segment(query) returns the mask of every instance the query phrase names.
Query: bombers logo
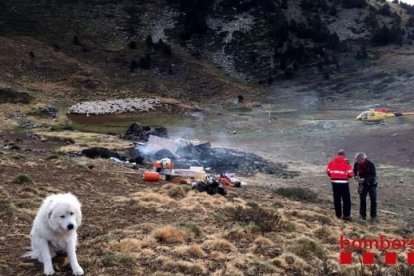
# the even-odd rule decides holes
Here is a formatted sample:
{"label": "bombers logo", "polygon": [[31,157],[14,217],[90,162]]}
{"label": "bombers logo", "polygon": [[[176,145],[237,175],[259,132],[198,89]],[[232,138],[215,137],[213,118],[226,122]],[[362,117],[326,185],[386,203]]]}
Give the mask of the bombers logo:
{"label": "bombers logo", "polygon": [[[414,250],[414,239],[390,239],[383,235],[378,238],[356,239],[349,239],[341,235],[339,241],[340,248],[339,263],[342,265],[352,264],[353,260],[352,256],[352,252],[357,251],[362,251],[362,264],[367,265],[375,264],[375,254],[369,251],[373,250],[379,250],[384,252],[384,263],[388,265],[393,265],[398,263],[397,255],[397,251]],[[409,265],[414,265],[414,252],[406,252],[406,263]]]}

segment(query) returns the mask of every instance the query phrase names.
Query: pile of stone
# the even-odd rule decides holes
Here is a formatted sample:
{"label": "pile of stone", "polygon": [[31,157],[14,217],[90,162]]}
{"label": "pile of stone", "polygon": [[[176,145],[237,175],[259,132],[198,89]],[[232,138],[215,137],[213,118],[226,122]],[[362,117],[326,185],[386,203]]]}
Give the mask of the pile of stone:
{"label": "pile of stone", "polygon": [[117,114],[125,113],[142,112],[146,112],[159,109],[163,106],[160,101],[156,99],[148,98],[132,98],[130,99],[124,99],[108,100],[104,101],[100,100],[96,101],[89,101],[76,104],[70,107],[67,112],[69,114],[94,115]]}

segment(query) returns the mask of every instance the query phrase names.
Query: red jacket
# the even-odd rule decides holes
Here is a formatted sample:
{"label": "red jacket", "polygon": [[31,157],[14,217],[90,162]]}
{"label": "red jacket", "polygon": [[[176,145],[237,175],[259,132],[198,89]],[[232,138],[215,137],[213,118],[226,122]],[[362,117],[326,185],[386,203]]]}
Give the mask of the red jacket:
{"label": "red jacket", "polygon": [[354,174],[352,167],[342,155],[337,155],[329,162],[327,167],[326,170],[327,175],[330,177],[332,182],[335,183],[348,183],[348,179],[355,175]]}

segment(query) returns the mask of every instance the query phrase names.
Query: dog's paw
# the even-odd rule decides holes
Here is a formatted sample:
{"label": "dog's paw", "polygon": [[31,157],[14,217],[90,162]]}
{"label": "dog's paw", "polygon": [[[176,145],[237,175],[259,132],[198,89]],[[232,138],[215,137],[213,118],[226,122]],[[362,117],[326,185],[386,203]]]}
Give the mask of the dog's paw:
{"label": "dog's paw", "polygon": [[51,267],[49,268],[44,268],[44,273],[43,271],[44,275],[53,275],[55,272],[53,268]]}
{"label": "dog's paw", "polygon": [[83,271],[82,267],[78,266],[79,267],[76,267],[72,269],[73,275],[84,275],[84,269]]}

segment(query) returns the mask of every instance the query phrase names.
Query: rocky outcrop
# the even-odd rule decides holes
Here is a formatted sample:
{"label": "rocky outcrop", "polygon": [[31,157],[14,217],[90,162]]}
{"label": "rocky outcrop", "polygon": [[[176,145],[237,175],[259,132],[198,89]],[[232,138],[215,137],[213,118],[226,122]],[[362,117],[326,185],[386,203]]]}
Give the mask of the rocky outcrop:
{"label": "rocky outcrop", "polygon": [[[72,1],[54,2],[56,1],[3,0],[0,5],[0,34],[5,33],[34,36],[44,39],[47,33],[47,40],[57,44],[71,45],[79,51],[88,52],[98,49],[111,52],[124,51],[130,44],[135,46],[130,48],[138,50],[133,62],[122,53],[111,61],[107,59],[106,63],[116,63],[124,68],[128,68],[127,62],[131,62],[130,69],[133,73],[137,62],[148,48],[145,44],[146,39],[150,34],[156,43],[160,39],[170,46],[173,53],[180,55],[184,52],[192,54],[195,58],[206,57],[225,71],[235,77],[253,82],[272,84],[275,79],[292,77],[293,73],[310,66],[318,66],[319,71],[324,65],[339,64],[338,57],[345,51],[356,52],[348,42],[369,44],[376,33],[379,45],[395,43],[399,44],[411,40],[414,27],[412,17],[413,12],[401,5],[380,0],[336,1],[321,1],[305,0],[297,1],[275,0],[239,1],[235,0],[197,1],[164,0],[150,1],[116,1],[110,0]],[[165,69],[153,68],[155,73],[163,70],[173,74],[172,60],[167,59]],[[84,84],[85,89],[93,90],[100,86],[98,82],[89,81]],[[393,28],[381,30],[384,25]]]}

